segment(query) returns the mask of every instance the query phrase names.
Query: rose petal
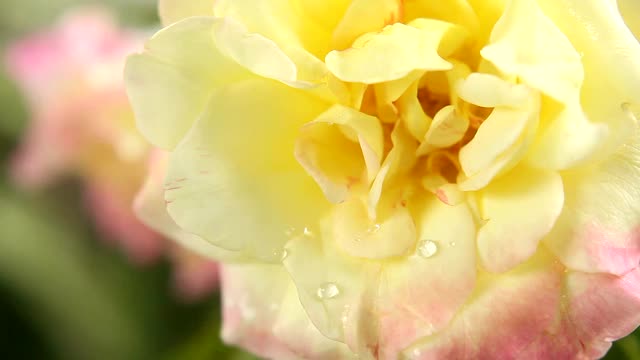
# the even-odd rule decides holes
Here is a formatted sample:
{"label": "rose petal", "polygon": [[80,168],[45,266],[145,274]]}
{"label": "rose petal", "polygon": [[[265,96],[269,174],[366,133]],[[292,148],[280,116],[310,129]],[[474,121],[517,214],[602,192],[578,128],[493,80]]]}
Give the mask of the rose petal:
{"label": "rose petal", "polygon": [[144,53],[130,56],[125,69],[125,79],[128,92],[140,131],[155,145],[161,148],[171,149],[177,145],[204,109],[212,92],[218,87],[246,78],[250,76],[243,68],[231,61],[217,49],[212,35],[214,26],[219,20],[212,18],[197,17],[187,19],[165,28],[148,41]]}
{"label": "rose petal", "polygon": [[640,42],[640,5],[637,1],[633,0],[617,0],[617,4],[620,12],[625,21],[626,24]]}
{"label": "rose petal", "polygon": [[521,359],[519,355],[549,327],[555,323],[555,315],[560,305],[561,278],[562,268],[553,262],[550,256],[538,253],[534,259],[500,276],[484,275],[478,279],[478,284],[470,300],[447,328],[431,336],[418,341],[402,353],[410,359]]}
{"label": "rose petal", "polygon": [[408,204],[416,222],[419,241],[413,254],[399,261],[386,263],[384,267],[379,288],[377,313],[380,317],[380,359],[395,359],[400,352],[416,340],[442,330],[449,322],[473,290],[476,275],[475,254],[475,225],[470,212],[466,205],[451,206],[444,204],[430,194],[425,194]]}
{"label": "rose petal", "polygon": [[[235,25],[223,34],[216,34],[217,40],[223,48],[250,69],[261,68],[265,71],[260,62],[268,60],[275,62],[270,56],[276,56],[280,63],[279,68],[285,65],[284,57],[288,58],[290,63],[295,64],[295,79],[275,77],[296,87],[309,87],[325,82],[326,68],[323,62],[319,60],[327,53],[331,34],[330,30],[311,21],[306,21],[307,13],[300,13],[305,8],[292,6],[289,1],[277,0],[216,0],[214,7],[215,16],[228,18],[225,26],[235,23],[242,26]],[[341,7],[338,1],[324,3],[333,10]],[[268,58],[252,58],[251,54],[261,53]],[[247,46],[259,44],[260,48]]]}
{"label": "rose petal", "polygon": [[147,226],[184,247],[209,259],[230,261],[243,260],[242,256],[239,252],[226,251],[195,235],[187,232],[180,228],[168,214],[164,197],[164,178],[168,169],[169,153],[156,149],[153,153],[149,162],[147,177],[142,187],[136,195],[133,204],[133,209],[137,217]]}
{"label": "rose petal", "polygon": [[637,268],[621,277],[601,274],[588,274],[576,272],[569,273],[566,277],[564,285],[565,289],[559,314],[560,318],[522,352],[518,356],[523,359],[538,359],[585,358],[594,359],[603,357],[611,345],[612,341],[622,338],[634,330],[640,320],[640,276]]}
{"label": "rose petal", "polygon": [[300,135],[296,141],[294,152],[296,158],[305,169],[316,181],[330,202],[339,203],[346,199],[350,188],[361,181],[366,185],[370,183],[378,172],[383,155],[383,132],[379,120],[374,117],[341,105],[334,105],[312,122],[302,127]]}
{"label": "rose petal", "polygon": [[516,76],[529,86],[542,92],[561,102],[574,99],[577,95],[583,79],[583,70],[580,57],[567,38],[541,10],[534,0],[515,0],[509,2],[502,16],[493,30],[489,45],[483,48],[481,52],[483,58],[489,60],[502,72],[508,76]]}
{"label": "rose petal", "polygon": [[449,55],[466,40],[467,34],[463,28],[448,23],[430,19],[418,19],[408,25],[400,23],[389,25],[380,31],[365,34],[358,38],[349,49],[341,51],[332,51],[324,58],[328,68],[335,76],[344,81],[371,84],[401,79],[416,70],[429,71],[445,70],[452,69],[452,64],[440,57]]}
{"label": "rose petal", "polygon": [[606,272],[621,275],[636,267],[640,259],[640,189],[635,185],[639,176],[640,152],[640,139],[636,131],[632,141],[624,145],[607,161],[582,169],[564,173],[563,178],[565,185],[565,205],[556,225],[545,241],[546,244],[568,268],[589,272]]}
{"label": "rose petal", "polygon": [[227,250],[238,251],[266,261],[281,261],[284,242],[288,241],[287,230],[292,227],[300,229],[316,219],[329,203],[323,197],[316,185],[299,166],[292,153],[298,127],[316,117],[327,108],[326,104],[305,92],[291,88],[273,80],[257,79],[236,83],[222,88],[212,96],[207,108],[184,140],[173,152],[165,185],[169,213],[179,226]]}
{"label": "rose petal", "polygon": [[562,209],[564,196],[562,179],[558,173],[547,171],[539,171],[522,167],[517,167],[499,179],[492,182],[482,192],[479,199],[482,219],[487,222],[479,229],[477,241],[479,254],[485,268],[493,272],[504,272],[525,261],[536,252],[539,243],[542,239],[552,228]]}
{"label": "rose petal", "polygon": [[331,43],[331,49],[343,50],[351,46],[354,41],[363,34],[379,30],[385,26],[399,21],[402,15],[402,10],[403,2],[399,0],[353,0],[350,3],[343,17],[334,30]]}
{"label": "rose petal", "polygon": [[223,320],[222,338],[228,343],[241,346],[262,357],[272,359],[309,359],[313,360],[332,359],[351,359],[351,354],[344,344],[328,339],[319,332],[309,320],[300,303],[295,288],[286,272],[281,266],[269,265],[223,265],[222,272]]}

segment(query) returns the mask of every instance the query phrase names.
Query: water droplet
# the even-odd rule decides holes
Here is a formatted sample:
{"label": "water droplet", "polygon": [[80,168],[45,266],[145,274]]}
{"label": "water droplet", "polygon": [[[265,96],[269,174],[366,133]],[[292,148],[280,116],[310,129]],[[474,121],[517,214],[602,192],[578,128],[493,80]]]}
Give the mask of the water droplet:
{"label": "water droplet", "polygon": [[421,353],[420,349],[417,349],[417,348],[412,351],[413,356],[418,357],[422,354]]}
{"label": "water droplet", "polygon": [[449,246],[454,247],[456,246],[456,242],[455,241],[451,241],[450,243],[449,241]]}
{"label": "water droplet", "polygon": [[334,298],[340,294],[340,291],[337,285],[333,283],[329,282],[321,285],[317,290],[316,295],[319,299],[324,300],[330,299]]}
{"label": "water droplet", "polygon": [[425,258],[429,258],[433,256],[437,253],[438,249],[438,247],[437,243],[431,240],[424,240],[419,243],[419,244],[417,249],[420,256],[424,257]]}
{"label": "water droplet", "polygon": [[277,250],[273,250],[272,254],[273,258],[272,257],[273,261],[277,260],[278,261],[283,261],[288,257],[289,253],[290,252],[286,249],[275,249]]}
{"label": "water droplet", "polygon": [[310,228],[306,227],[303,230],[303,235],[306,237],[314,237],[314,233],[313,232]]}
{"label": "water droplet", "polygon": [[368,234],[369,233],[375,233],[380,230],[381,226],[380,224],[375,224],[371,226],[367,229]]}

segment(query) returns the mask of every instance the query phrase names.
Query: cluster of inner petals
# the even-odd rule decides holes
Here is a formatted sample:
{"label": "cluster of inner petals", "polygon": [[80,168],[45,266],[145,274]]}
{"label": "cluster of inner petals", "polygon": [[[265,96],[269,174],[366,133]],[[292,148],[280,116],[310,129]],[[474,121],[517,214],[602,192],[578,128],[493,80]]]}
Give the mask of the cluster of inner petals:
{"label": "cluster of inner petals", "polygon": [[[472,201],[466,192],[482,189],[494,178],[514,166],[521,154],[519,147],[530,140],[539,100],[529,88],[480,71],[484,64],[480,57],[477,41],[465,27],[438,20],[419,18],[406,23],[399,22],[360,36],[347,49],[331,51],[325,58],[330,73],[329,87],[340,102],[302,128],[294,153],[301,165],[316,181],[329,201],[335,204],[333,215],[333,237],[344,251],[353,256],[379,259],[413,254],[434,253],[431,239],[419,239],[411,205],[427,194],[450,206]],[[495,134],[506,133],[506,140],[494,142]],[[482,215],[476,212],[476,220],[482,224]]]}

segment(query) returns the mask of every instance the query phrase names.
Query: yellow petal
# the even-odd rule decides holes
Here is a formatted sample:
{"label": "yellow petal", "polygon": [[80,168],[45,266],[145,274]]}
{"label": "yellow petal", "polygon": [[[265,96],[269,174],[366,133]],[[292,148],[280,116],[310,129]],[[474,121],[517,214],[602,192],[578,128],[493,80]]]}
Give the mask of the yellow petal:
{"label": "yellow petal", "polygon": [[425,136],[424,141],[418,149],[417,154],[422,155],[426,150],[423,145],[438,148],[444,148],[452,145],[460,141],[466,132],[469,125],[469,121],[467,117],[461,116],[453,105],[448,105],[440,110],[433,119],[428,131]]}
{"label": "yellow petal", "polygon": [[146,43],[144,53],[130,56],[125,67],[125,78],[128,94],[135,114],[138,127],[145,137],[156,146],[171,150],[182,138],[203,110],[212,92],[217,87],[247,78],[251,75],[218,51],[213,40],[212,31],[216,20],[212,18],[189,18],[166,28],[159,32]]}
{"label": "yellow petal", "polygon": [[588,119],[580,106],[577,102],[572,102],[564,106],[556,103],[552,100],[543,100],[541,120],[548,122],[547,126],[542,127],[527,159],[530,165],[541,168],[562,170],[591,161],[593,157],[598,155],[598,151],[602,151],[604,144],[610,132],[606,124],[598,123],[593,123]]}
{"label": "yellow petal", "polygon": [[167,26],[173,23],[192,16],[209,16],[213,15],[213,5],[216,0],[158,0],[158,13],[163,25]]}
{"label": "yellow petal", "polygon": [[501,178],[490,183],[482,192],[479,199],[482,219],[485,223],[478,231],[477,243],[479,255],[485,268],[493,272],[504,272],[525,261],[536,252],[539,243],[544,236],[548,234],[561,212],[564,201],[564,195],[562,179],[558,173],[550,171],[539,171],[522,166],[514,169]]}
{"label": "yellow petal", "polygon": [[297,79],[297,68],[295,63],[271,40],[259,34],[252,34],[248,33],[246,28],[240,23],[231,18],[223,18],[215,24],[214,33],[216,44],[223,53],[231,58],[239,64],[245,67],[258,75],[282,81],[286,83],[294,83]]}
{"label": "yellow petal", "polygon": [[146,225],[152,229],[192,251],[210,259],[218,260],[233,261],[245,260],[241,253],[232,251],[227,251],[214,245],[195,235],[185,231],[176,225],[172,218],[168,214],[164,197],[164,178],[167,169],[169,154],[155,149],[147,178],[143,186],[138,193],[134,201],[134,210],[137,217]]}
{"label": "yellow petal", "polygon": [[343,50],[351,46],[354,41],[363,34],[380,30],[385,26],[400,21],[402,5],[402,1],[398,0],[353,0],[344,14],[344,16],[335,29],[333,33],[331,44],[331,49]]}
{"label": "yellow petal", "polygon": [[418,98],[418,82],[414,82],[397,101],[396,104],[400,118],[407,128],[410,134],[417,140],[421,140],[423,139],[432,120],[428,115],[426,115]]}
{"label": "yellow petal", "polygon": [[423,20],[412,26],[399,23],[387,26],[379,32],[365,34],[358,38],[348,50],[330,52],[325,59],[328,68],[335,76],[344,81],[365,83],[370,84],[396,80],[406,76],[416,70],[448,70],[453,66],[438,54],[438,49],[443,38],[450,32],[456,34],[448,36],[458,36],[462,30],[454,25],[434,20]]}
{"label": "yellow petal", "polygon": [[346,199],[349,189],[361,181],[368,185],[379,170],[383,154],[383,137],[382,128],[377,118],[341,105],[334,105],[312,122],[304,126],[299,137],[296,141],[294,152],[296,158],[302,166],[316,181],[330,202],[339,203]]}
{"label": "yellow petal", "polygon": [[[321,59],[327,52],[331,34],[329,30],[311,21],[307,21],[307,15],[301,5],[294,6],[290,0],[216,0],[214,7],[214,15],[220,17],[229,17],[246,28],[246,35],[252,37],[252,42],[257,42],[260,37],[260,43],[264,44],[266,39],[273,43],[268,46],[270,51],[262,55],[273,54],[273,44],[296,65],[298,86],[311,85],[325,82],[326,69]],[[248,52],[256,51],[234,43],[236,37],[226,39],[227,46],[240,48]],[[264,58],[252,58],[248,56],[243,56],[247,62],[251,62],[251,67],[261,66],[260,62]]]}
{"label": "yellow petal", "polygon": [[379,211],[375,221],[370,220],[365,202],[358,198],[354,198],[335,207],[333,237],[342,250],[351,256],[359,258],[378,259],[384,259],[406,255],[414,246],[416,241],[416,232],[414,223],[410,213],[406,208],[394,203],[387,202]]}
{"label": "yellow petal", "polygon": [[528,124],[537,118],[536,114],[525,110],[516,110],[504,108],[496,108],[482,124],[479,128],[474,138],[460,150],[459,158],[463,171],[467,176],[471,176],[491,164],[495,159],[517,143],[525,131]]}
{"label": "yellow petal", "polygon": [[593,160],[603,160],[617,150],[620,145],[628,140],[637,124],[626,114],[621,105],[626,103],[636,105],[640,104],[640,47],[637,40],[627,27],[616,8],[614,1],[577,0],[558,1],[548,0],[539,0],[540,5],[546,13],[567,36],[578,52],[582,55],[585,77],[580,100],[582,108],[589,122],[607,124],[609,133],[601,148],[594,152]]}
{"label": "yellow petal", "polygon": [[377,214],[377,208],[382,196],[383,190],[393,184],[394,180],[401,178],[408,173],[415,163],[415,154],[417,147],[417,143],[411,136],[402,123],[396,123],[391,135],[393,146],[387,155],[383,163],[370,188],[368,201],[369,217],[376,220]]}
{"label": "yellow petal", "polygon": [[561,102],[576,98],[583,80],[583,70],[580,56],[563,33],[541,10],[534,0],[514,0],[509,2],[503,15],[496,25],[491,35],[490,44],[481,50],[481,55],[492,63],[502,72],[508,76],[516,77],[526,84]]}
{"label": "yellow petal", "polygon": [[635,0],[617,0],[617,4],[620,12],[630,30],[632,31],[636,38],[640,41],[640,4]]}
{"label": "yellow petal", "polygon": [[298,127],[316,117],[326,109],[327,105],[304,92],[286,86],[276,81],[257,79],[226,86],[212,96],[207,108],[185,140],[173,152],[167,177],[165,197],[169,213],[179,226],[222,248],[242,252],[252,257],[270,261],[279,261],[283,254],[283,247],[288,238],[287,233],[290,228],[300,229],[316,219],[329,205],[313,182],[299,166],[292,153]]}
{"label": "yellow petal", "polygon": [[424,18],[436,19],[460,25],[467,28],[471,33],[477,33],[479,26],[479,20],[474,10],[467,0],[452,0],[447,2],[445,7],[440,0],[415,0],[405,2],[403,11],[404,15],[404,22],[409,22],[415,19]]}
{"label": "yellow petal", "polygon": [[[491,108],[501,106],[513,108],[517,108],[526,107],[529,100],[532,95],[532,91],[527,86],[519,84],[513,84],[503,80],[496,76],[488,74],[478,73],[472,73],[462,81],[459,81],[456,85],[456,94],[462,99],[469,103],[482,107]],[[486,90],[491,88],[491,92]]]}

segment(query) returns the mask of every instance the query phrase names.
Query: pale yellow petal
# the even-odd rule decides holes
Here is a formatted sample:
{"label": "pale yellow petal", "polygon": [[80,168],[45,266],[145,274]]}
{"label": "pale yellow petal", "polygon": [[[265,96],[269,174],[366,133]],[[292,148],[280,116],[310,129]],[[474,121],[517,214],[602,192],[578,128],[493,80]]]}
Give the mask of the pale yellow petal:
{"label": "pale yellow petal", "polygon": [[463,170],[467,176],[471,176],[491,164],[495,159],[517,143],[530,122],[534,121],[536,117],[531,111],[502,108],[496,108],[482,124],[478,130],[474,138],[460,150],[459,159]]}
{"label": "pale yellow petal", "polygon": [[[457,83],[455,88],[457,96],[469,103],[482,107],[491,108],[501,106],[513,108],[517,108],[526,107],[532,95],[532,90],[525,85],[509,83],[494,75],[479,73],[472,73],[465,79]],[[486,90],[491,88],[491,91]]]}
{"label": "pale yellow petal", "polygon": [[374,117],[341,105],[334,105],[312,122],[302,127],[300,135],[296,141],[294,152],[296,158],[302,166],[316,181],[330,202],[338,203],[345,200],[351,187],[359,183],[367,185],[371,182],[379,170],[383,154],[383,135],[382,128],[378,119]]}
{"label": "pale yellow petal", "polygon": [[565,35],[541,10],[534,0],[514,0],[509,2],[504,13],[493,30],[489,45],[482,49],[481,53],[484,58],[490,61],[504,74],[511,77],[516,77],[526,84],[561,102],[575,99],[579,92],[583,79],[583,70],[580,55],[574,48]]}
{"label": "pale yellow petal", "polygon": [[306,93],[272,80],[256,80],[235,83],[222,88],[212,96],[207,108],[185,140],[173,152],[166,182],[166,198],[169,213],[179,226],[218,246],[268,261],[278,261],[283,254],[283,247],[288,238],[287,233],[291,228],[300,229],[316,219],[329,205],[317,187],[295,160],[293,150],[298,128],[324,111],[327,105]]}
{"label": "pale yellow petal", "polygon": [[[296,67],[297,82],[292,85],[301,86],[309,86],[325,82],[326,68],[320,59],[327,53],[331,32],[315,22],[307,21],[305,10],[300,4],[293,6],[292,1],[286,0],[216,0],[214,7],[214,15],[220,17],[229,17],[246,28],[246,36],[250,37],[249,42],[258,42],[266,46],[266,41],[270,41],[268,54],[275,54],[274,47],[276,47],[294,63]],[[246,62],[251,62],[251,67],[261,66],[260,62],[263,58],[251,58],[248,53],[257,51],[235,43],[234,37],[226,39],[226,46],[230,48],[236,48],[235,52],[237,56],[242,55]]]}
{"label": "pale yellow petal", "polygon": [[551,171],[540,171],[521,166],[514,169],[500,178],[490,183],[482,192],[479,197],[482,220],[485,224],[479,229],[477,239],[478,253],[485,269],[494,272],[504,272],[525,261],[536,252],[539,243],[544,236],[548,234],[561,212],[564,201],[563,181],[558,173]]}
{"label": "pale yellow petal", "polygon": [[426,115],[418,98],[418,82],[414,82],[397,101],[395,105],[397,108],[400,118],[407,128],[410,134],[417,140],[422,140],[427,131],[432,119],[427,115]]}
{"label": "pale yellow petal", "polygon": [[416,229],[411,215],[407,209],[395,203],[388,202],[379,208],[378,215],[374,221],[369,218],[366,203],[359,198],[354,198],[335,207],[335,218],[333,232],[333,238],[343,251],[349,255],[360,258],[377,259],[386,259],[405,255],[415,246],[416,238]]}
{"label": "pale yellow petal", "polygon": [[448,105],[440,110],[433,119],[428,131],[425,136],[424,141],[418,149],[416,153],[420,155],[426,152],[426,150],[423,145],[436,148],[446,148],[459,142],[467,131],[469,124],[468,118],[460,115],[454,105]]}
{"label": "pale yellow petal", "polygon": [[282,81],[286,83],[294,83],[297,79],[297,68],[295,63],[271,40],[259,34],[252,34],[248,33],[246,28],[240,23],[231,18],[224,18],[217,22],[214,28],[214,33],[216,44],[224,54],[228,56],[241,65],[245,67],[258,75]]}
{"label": "pale yellow petal", "polygon": [[173,220],[168,214],[164,197],[164,178],[167,170],[169,153],[162,152],[161,150],[156,150],[152,156],[150,167],[147,178],[143,186],[138,193],[135,198],[133,207],[136,215],[143,223],[169,239],[177,242],[186,248],[207,258],[215,260],[234,261],[245,260],[241,253],[233,251],[227,251],[214,245],[195,235],[187,232],[177,226]]}
{"label": "pale yellow petal", "polygon": [[581,56],[585,74],[580,101],[583,110],[589,122],[606,124],[609,130],[606,141],[603,141],[602,147],[595,152],[594,160],[602,161],[617,150],[621,143],[627,142],[636,125],[632,119],[625,113],[623,104],[630,104],[636,106],[640,103],[640,46],[637,40],[629,30],[620,15],[614,1],[576,0],[557,1],[549,0],[539,0],[540,6],[569,39]]}
{"label": "pale yellow petal", "polygon": [[617,0],[618,7],[621,14],[626,23],[629,28],[633,33],[635,35],[636,39],[640,41],[640,3],[636,0]]}
{"label": "pale yellow petal", "polygon": [[402,7],[402,0],[353,0],[349,6],[332,34],[331,49],[343,50],[351,46],[355,40],[363,34],[380,30],[387,25],[393,24],[401,19]]}
{"label": "pale yellow petal", "polygon": [[380,31],[365,34],[358,38],[348,50],[330,52],[325,59],[328,68],[335,76],[344,81],[365,83],[370,84],[401,79],[416,70],[446,70],[451,69],[452,65],[441,57],[437,51],[444,36],[463,37],[464,31],[454,25],[434,20],[424,19],[413,26],[397,23],[386,27]]}
{"label": "pale yellow petal", "polygon": [[592,160],[594,156],[599,156],[598,152],[602,151],[610,131],[606,124],[600,123],[592,123],[586,116],[583,110],[577,102],[572,102],[564,106],[549,99],[543,100],[541,120],[547,122],[546,126],[542,126],[529,154],[527,161],[533,166],[541,168],[562,170],[585,163]]}
{"label": "pale yellow petal", "polygon": [[125,67],[125,78],[128,94],[135,114],[138,127],[144,136],[155,145],[167,149],[172,149],[183,137],[203,110],[215,88],[250,77],[249,73],[220,53],[215,44],[212,36],[215,18],[188,18],[159,32],[146,43],[144,53],[130,56]]}

